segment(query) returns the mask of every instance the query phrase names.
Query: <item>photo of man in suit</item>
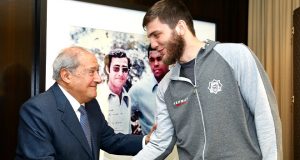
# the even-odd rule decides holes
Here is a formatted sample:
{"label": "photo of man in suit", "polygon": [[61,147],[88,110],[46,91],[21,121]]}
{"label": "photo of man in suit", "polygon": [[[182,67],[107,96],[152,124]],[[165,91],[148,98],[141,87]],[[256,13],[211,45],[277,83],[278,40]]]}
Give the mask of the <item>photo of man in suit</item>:
{"label": "photo of man in suit", "polygon": [[[87,50],[81,47],[72,46],[65,49],[57,56],[53,64],[53,79],[56,81],[47,91],[32,98],[23,104],[20,110],[20,118],[18,132],[18,144],[16,152],[16,159],[40,159],[85,160],[89,159],[94,160],[99,160],[99,150],[101,149],[109,153],[124,155],[135,155],[142,147],[143,136],[135,135],[116,134],[112,128],[107,123],[103,115],[99,105],[95,98],[97,94],[97,85],[102,81],[99,75],[99,65],[94,54]],[[150,137],[146,136],[146,142]],[[81,112],[80,108],[84,109]]]}

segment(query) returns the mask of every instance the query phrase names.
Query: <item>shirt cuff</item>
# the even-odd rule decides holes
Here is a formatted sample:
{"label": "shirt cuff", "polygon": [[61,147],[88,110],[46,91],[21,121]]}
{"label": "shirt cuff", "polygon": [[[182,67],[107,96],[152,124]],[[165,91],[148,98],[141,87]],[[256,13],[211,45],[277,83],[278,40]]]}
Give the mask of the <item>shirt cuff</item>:
{"label": "shirt cuff", "polygon": [[147,135],[143,137],[142,145],[143,149],[146,144],[146,137]]}

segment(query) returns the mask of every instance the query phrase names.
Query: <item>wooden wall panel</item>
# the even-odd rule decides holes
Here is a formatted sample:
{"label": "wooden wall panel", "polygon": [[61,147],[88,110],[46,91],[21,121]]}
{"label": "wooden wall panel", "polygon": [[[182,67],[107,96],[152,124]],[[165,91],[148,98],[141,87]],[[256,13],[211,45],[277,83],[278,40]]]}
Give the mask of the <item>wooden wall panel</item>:
{"label": "wooden wall panel", "polygon": [[0,151],[1,159],[14,159],[17,140],[18,112],[21,104],[30,97],[31,87],[31,77],[32,59],[34,48],[34,0],[25,0],[21,1],[13,0],[1,0],[0,5],[0,47],[1,51],[0,56],[0,113],[1,113],[0,120],[1,123],[0,128],[1,146]]}

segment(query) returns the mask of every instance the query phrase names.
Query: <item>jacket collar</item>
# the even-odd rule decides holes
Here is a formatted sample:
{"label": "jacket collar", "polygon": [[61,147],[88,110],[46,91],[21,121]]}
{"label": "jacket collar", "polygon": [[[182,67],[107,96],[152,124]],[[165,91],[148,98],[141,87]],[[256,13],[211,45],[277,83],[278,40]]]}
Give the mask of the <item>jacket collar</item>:
{"label": "jacket collar", "polygon": [[[202,59],[210,53],[218,42],[217,42],[210,40],[205,41],[206,45],[205,43],[204,53],[203,51],[202,53],[200,49],[197,55],[196,60],[197,61],[198,61]],[[180,69],[181,67],[180,63],[176,62],[171,70],[171,73],[170,78],[175,80],[180,79],[182,79],[182,77],[179,77],[180,73]]]}

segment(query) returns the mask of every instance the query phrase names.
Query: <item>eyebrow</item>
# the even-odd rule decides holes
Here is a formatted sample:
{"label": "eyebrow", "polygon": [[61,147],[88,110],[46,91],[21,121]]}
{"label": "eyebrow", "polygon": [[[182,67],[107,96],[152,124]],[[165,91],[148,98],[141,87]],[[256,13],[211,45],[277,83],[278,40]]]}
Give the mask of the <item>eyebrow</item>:
{"label": "eyebrow", "polygon": [[157,59],[162,57],[163,56],[159,56],[155,57],[149,57],[149,59]]}
{"label": "eyebrow", "polygon": [[154,31],[147,35],[148,39],[149,38],[155,34],[158,34],[160,32],[158,31]]}
{"label": "eyebrow", "polygon": [[99,66],[92,66],[90,67],[86,67],[86,69],[99,69]]}
{"label": "eyebrow", "polygon": [[118,64],[111,66],[113,67],[127,67],[128,69],[128,66],[126,65],[116,65]]}

